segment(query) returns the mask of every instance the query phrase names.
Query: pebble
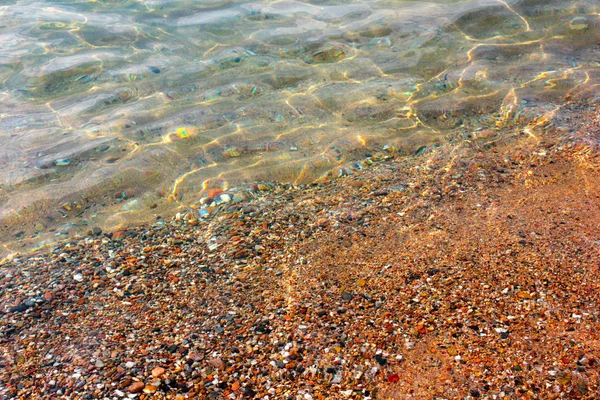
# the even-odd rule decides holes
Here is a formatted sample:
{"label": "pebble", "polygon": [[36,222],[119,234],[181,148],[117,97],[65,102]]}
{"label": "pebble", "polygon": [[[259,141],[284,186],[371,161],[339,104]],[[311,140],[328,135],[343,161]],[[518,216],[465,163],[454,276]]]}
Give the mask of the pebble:
{"label": "pebble", "polygon": [[578,31],[588,29],[589,25],[588,21],[587,21],[586,17],[580,16],[574,18],[570,20],[569,25],[571,30],[575,30]]}
{"label": "pebble", "polygon": [[378,364],[382,366],[386,365],[388,362],[386,358],[381,355],[376,355],[375,358]]}
{"label": "pebble", "polygon": [[151,373],[153,377],[157,378],[158,377],[162,376],[165,372],[165,369],[161,367],[157,367],[153,369]]}
{"label": "pebble", "polygon": [[213,366],[215,369],[222,370],[225,368],[225,365],[223,361],[219,358],[216,358],[209,360],[209,364]]}
{"label": "pebble", "polygon": [[64,158],[62,159],[57,159],[56,161],[56,165],[59,166],[66,166],[70,164],[71,160],[68,158]]}
{"label": "pebble", "polygon": [[141,381],[137,381],[130,385],[128,389],[130,393],[139,393],[143,391],[146,385],[142,382]]}
{"label": "pebble", "polygon": [[148,394],[152,394],[156,392],[157,392],[158,389],[159,388],[153,385],[147,385],[143,388],[143,392]]}
{"label": "pebble", "polygon": [[231,201],[231,196],[228,194],[223,193],[218,196],[217,197],[216,202],[219,203],[227,203]]}

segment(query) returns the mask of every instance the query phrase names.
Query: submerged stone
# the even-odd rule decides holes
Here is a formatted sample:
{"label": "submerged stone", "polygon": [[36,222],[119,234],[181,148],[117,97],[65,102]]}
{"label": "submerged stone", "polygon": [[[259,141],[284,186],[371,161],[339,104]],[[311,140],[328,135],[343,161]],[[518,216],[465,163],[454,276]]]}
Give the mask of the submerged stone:
{"label": "submerged stone", "polygon": [[65,166],[69,165],[71,161],[70,158],[62,158],[64,159],[60,159],[56,160],[56,165],[59,166]]}

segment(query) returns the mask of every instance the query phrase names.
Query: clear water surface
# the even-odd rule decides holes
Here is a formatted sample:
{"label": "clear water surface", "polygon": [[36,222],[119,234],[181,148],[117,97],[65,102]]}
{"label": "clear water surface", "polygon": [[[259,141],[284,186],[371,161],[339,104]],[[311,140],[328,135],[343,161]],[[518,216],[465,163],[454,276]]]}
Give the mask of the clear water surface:
{"label": "clear water surface", "polygon": [[189,0],[1,0],[0,5],[0,239],[3,254],[97,227],[113,229],[171,213],[198,201],[208,189],[230,187],[254,181],[312,182],[345,164],[368,156],[383,145],[392,145],[408,154],[459,130],[473,132],[545,117],[572,96],[592,95],[600,80],[600,6],[598,1],[505,0],[335,0],[279,1]]}

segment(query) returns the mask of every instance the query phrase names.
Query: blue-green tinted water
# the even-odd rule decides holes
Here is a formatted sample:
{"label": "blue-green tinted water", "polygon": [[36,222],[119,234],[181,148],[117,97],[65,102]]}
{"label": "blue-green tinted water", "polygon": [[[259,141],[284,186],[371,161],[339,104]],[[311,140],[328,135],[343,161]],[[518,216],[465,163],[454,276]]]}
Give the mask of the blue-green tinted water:
{"label": "blue-green tinted water", "polygon": [[599,76],[600,8],[597,1],[499,1],[262,1],[252,2],[213,0],[2,0],[0,10],[0,239],[11,250],[96,226],[109,228],[148,220],[198,201],[206,188],[229,186],[252,180],[310,182],[352,159],[366,156],[382,145],[393,145],[407,153],[452,134],[534,120],[564,103],[566,96],[593,91]]}

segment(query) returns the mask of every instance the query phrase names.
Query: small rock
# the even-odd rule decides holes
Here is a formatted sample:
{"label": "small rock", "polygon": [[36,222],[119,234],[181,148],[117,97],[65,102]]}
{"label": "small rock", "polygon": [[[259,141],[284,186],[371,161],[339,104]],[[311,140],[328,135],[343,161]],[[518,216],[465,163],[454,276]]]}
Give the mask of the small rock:
{"label": "small rock", "polygon": [[152,385],[147,385],[143,388],[143,392],[148,394],[152,394],[156,392],[158,389],[156,386]]}
{"label": "small rock", "polygon": [[104,367],[105,364],[100,360],[97,360],[95,363],[95,367],[97,368],[101,368]]}
{"label": "small rock", "polygon": [[242,154],[241,153],[237,148],[233,147],[228,149],[224,152],[224,155],[229,157],[232,158],[238,157]]}
{"label": "small rock", "polygon": [[125,230],[121,230],[114,232],[112,238],[115,239],[123,239],[126,235],[127,231]]}
{"label": "small rock", "polygon": [[83,280],[83,275],[79,273],[73,275],[73,279],[78,282],[82,282]]}
{"label": "small rock", "polygon": [[130,393],[139,393],[143,391],[146,385],[142,382],[138,381],[130,385],[128,389]]}
{"label": "small rock", "polygon": [[576,31],[588,29],[589,25],[586,18],[581,16],[573,18],[569,23],[569,26],[571,30],[576,30]]}
{"label": "small rock", "polygon": [[188,358],[194,361],[200,361],[204,359],[204,354],[200,353],[192,352],[188,354]]}
{"label": "small rock", "polygon": [[571,375],[567,372],[563,371],[559,371],[556,379],[560,384],[564,386],[568,386],[571,382]]}
{"label": "small rock", "polygon": [[126,363],[125,366],[126,368],[130,369],[134,367],[135,365],[135,363],[131,361],[130,361]]}
{"label": "small rock", "polygon": [[522,299],[532,299],[532,295],[528,292],[524,291],[519,291],[517,294],[518,297]]}
{"label": "small rock", "polygon": [[9,310],[10,313],[15,313],[22,312],[26,311],[29,307],[27,304],[20,304],[10,309]]}
{"label": "small rock", "polygon": [[64,158],[62,159],[57,159],[56,161],[56,165],[59,166],[65,166],[69,165],[71,161],[70,158]]}
{"label": "small rock", "polygon": [[222,194],[218,196],[216,201],[218,202],[216,203],[227,203],[231,201],[231,196],[227,194]]}
{"label": "small rock", "polygon": [[353,299],[353,295],[351,293],[343,291],[341,297],[342,295],[342,299],[346,301],[351,301]]}
{"label": "small rock", "polygon": [[375,358],[378,364],[382,366],[386,365],[388,362],[386,358],[385,358],[380,354],[379,354],[375,356]]}
{"label": "small rock", "polygon": [[92,228],[92,234],[96,236],[98,236],[102,233],[102,229],[99,227],[96,227]]}
{"label": "small rock", "polygon": [[157,367],[152,370],[152,376],[156,378],[161,376],[165,373],[165,369],[161,367]]}
{"label": "small rock", "polygon": [[239,203],[245,200],[245,195],[242,193],[236,193],[233,197],[233,202],[235,203]]}
{"label": "small rock", "polygon": [[319,227],[325,227],[329,224],[329,220],[326,218],[320,218],[314,223]]}
{"label": "small rock", "polygon": [[476,133],[476,137],[482,139],[487,139],[496,136],[497,132],[494,131],[490,129],[486,129]]}
{"label": "small rock", "polygon": [[250,255],[249,251],[246,249],[239,249],[241,250],[237,250],[233,255],[234,260],[235,259],[239,259],[246,258]]}
{"label": "small rock", "polygon": [[223,370],[225,366],[224,362],[219,358],[214,358],[216,359],[211,359],[208,363],[216,369]]}
{"label": "small rock", "polygon": [[575,385],[580,394],[583,396],[587,395],[589,391],[588,388],[587,382],[583,379],[579,377],[580,378],[576,380]]}
{"label": "small rock", "polygon": [[375,191],[371,193],[373,196],[385,196],[389,194],[389,191],[384,189],[376,191]]}

